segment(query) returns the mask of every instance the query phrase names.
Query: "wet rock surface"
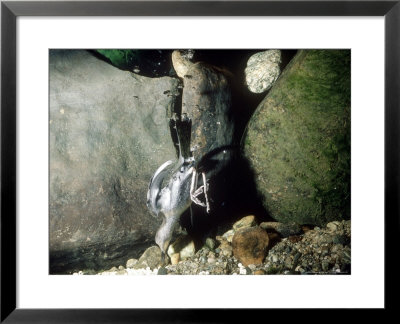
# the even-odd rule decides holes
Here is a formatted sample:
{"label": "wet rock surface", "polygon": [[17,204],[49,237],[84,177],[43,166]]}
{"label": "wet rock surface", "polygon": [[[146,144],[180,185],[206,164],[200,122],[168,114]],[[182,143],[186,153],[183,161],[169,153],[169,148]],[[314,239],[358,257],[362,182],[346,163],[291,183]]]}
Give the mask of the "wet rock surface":
{"label": "wet rock surface", "polygon": [[168,249],[167,253],[170,258],[176,260],[183,260],[187,259],[191,257],[195,254],[195,245],[191,237],[187,235],[180,235],[168,248]]}
{"label": "wet rock surface", "polygon": [[213,150],[233,143],[233,137],[234,125],[231,117],[232,113],[232,97],[231,88],[226,75],[215,67],[200,62],[188,65],[186,72],[183,78],[183,87],[181,115],[190,118],[192,122],[190,146],[190,150],[197,161],[206,154]]}
{"label": "wet rock surface", "polygon": [[172,52],[172,63],[177,75],[181,78],[184,78],[190,68],[193,64],[191,61],[193,59],[194,51],[188,50],[176,50]]}
{"label": "wet rock surface", "polygon": [[234,235],[232,240],[233,254],[244,266],[248,266],[250,264],[258,265],[262,263],[265,257],[269,241],[269,239],[266,231],[259,227],[251,227],[247,228],[242,228],[236,231]]}
{"label": "wet rock surface", "polygon": [[55,50],[50,52],[50,175],[50,273],[64,272],[75,267],[103,268],[119,260],[139,257],[152,242],[160,220],[151,216],[146,206],[146,195],[149,179],[160,164],[175,157],[175,150],[171,141],[166,117],[174,102],[174,97],[170,95],[176,90],[179,80],[167,77],[149,78],[120,70],[82,50]]}
{"label": "wet rock surface", "polygon": [[287,66],[275,84],[260,104],[250,120],[243,141],[245,155],[254,171],[256,185],[262,197],[263,205],[273,219],[283,223],[312,224],[322,226],[331,221],[350,218],[350,51],[340,50],[300,50]]}
{"label": "wet rock surface", "polygon": [[147,268],[148,267],[152,269],[156,268],[158,266],[162,266],[161,251],[157,246],[152,246],[147,249],[139,259],[136,264],[133,265],[132,268],[135,269]]}
{"label": "wet rock surface", "polygon": [[[232,245],[221,236],[217,236],[215,240],[216,244],[214,249],[210,249],[205,243],[195,254],[185,260],[181,260],[176,263],[162,266],[158,265],[152,267],[143,265],[139,268],[125,268],[117,265],[107,271],[97,272],[87,270],[73,273],[77,275],[89,274],[108,275],[263,275],[282,274],[286,275],[293,274],[351,274],[351,221],[334,221],[323,228],[315,227],[296,236],[281,237],[277,240],[271,240],[276,233],[268,232],[270,243],[265,257],[260,264],[249,264],[245,265],[232,254]],[[247,231],[251,229],[265,231],[256,225],[245,229]]]}
{"label": "wet rock surface", "polygon": [[[154,234],[162,219],[151,217],[146,207],[147,184],[155,169],[167,160],[173,160],[179,144],[171,138],[173,133],[165,120],[176,115],[191,118],[191,149],[197,161],[215,148],[238,142],[248,118],[254,111],[243,98],[243,92],[235,91],[235,84],[245,87],[243,82],[225,70],[202,62],[192,63],[190,57],[185,57],[177,71],[182,80],[168,78],[146,78],[136,73],[124,72],[91,57],[84,51],[50,52],[50,169],[50,241],[51,273],[67,271],[79,263],[83,273],[97,274],[99,269],[110,269],[101,274],[254,274],[285,273],[345,273],[349,270],[350,232],[346,233],[340,220],[349,218],[349,152],[349,137],[346,132],[351,127],[347,117],[350,109],[346,54],[342,51],[300,51],[271,89],[253,117],[243,140],[245,157],[223,150],[207,166],[216,176],[210,181],[211,213],[206,213],[201,206],[194,206],[194,220],[187,211],[180,222],[187,231],[190,244],[168,252],[171,264],[163,265],[156,260],[162,255],[154,243]],[[242,238],[242,246],[250,246],[249,252],[264,250],[256,259],[246,261],[234,247],[234,240],[243,233],[259,232]],[[321,244],[327,252],[322,259],[318,256]],[[224,169],[216,167],[221,160],[229,161]],[[304,240],[313,246],[308,250],[301,246]],[[270,216],[281,222],[259,222],[271,220]],[[242,216],[252,214],[257,216],[248,216],[233,223]],[[230,227],[222,228],[228,219]],[[175,235],[172,244],[180,241]],[[263,249],[257,246],[263,240]]]}

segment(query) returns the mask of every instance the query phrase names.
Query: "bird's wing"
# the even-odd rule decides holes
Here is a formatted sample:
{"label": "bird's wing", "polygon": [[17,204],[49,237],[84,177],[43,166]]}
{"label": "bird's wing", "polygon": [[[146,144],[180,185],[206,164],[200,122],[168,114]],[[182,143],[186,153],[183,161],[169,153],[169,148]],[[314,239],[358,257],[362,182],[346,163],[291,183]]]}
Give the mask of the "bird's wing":
{"label": "bird's wing", "polygon": [[173,162],[171,159],[160,166],[156,171],[152,177],[149,184],[147,195],[147,205],[150,210],[155,214],[158,214],[157,199],[159,192],[160,192],[162,183],[164,179],[168,173],[168,168]]}

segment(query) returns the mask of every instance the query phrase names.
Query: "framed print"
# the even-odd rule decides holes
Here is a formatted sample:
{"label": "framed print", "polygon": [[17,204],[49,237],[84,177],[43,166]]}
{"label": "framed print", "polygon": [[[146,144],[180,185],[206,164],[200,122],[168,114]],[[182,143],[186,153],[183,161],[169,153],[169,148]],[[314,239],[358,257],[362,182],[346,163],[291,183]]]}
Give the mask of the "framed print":
{"label": "framed print", "polygon": [[393,308],[394,300],[390,297],[398,280],[394,273],[395,238],[399,233],[398,174],[399,152],[399,1],[87,1],[3,1],[1,8],[1,162],[1,320],[7,323],[32,322],[192,322],[203,321],[224,322],[239,311],[262,311],[272,308]]}

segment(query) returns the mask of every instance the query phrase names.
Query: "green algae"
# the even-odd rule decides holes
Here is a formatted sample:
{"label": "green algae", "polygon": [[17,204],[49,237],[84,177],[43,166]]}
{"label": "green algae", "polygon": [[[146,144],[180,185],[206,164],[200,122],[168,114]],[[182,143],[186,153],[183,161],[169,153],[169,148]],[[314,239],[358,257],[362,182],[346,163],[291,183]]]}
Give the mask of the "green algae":
{"label": "green algae", "polygon": [[299,52],[285,70],[278,81],[257,109],[249,123],[244,139],[244,151],[255,171],[258,188],[264,198],[264,205],[274,219],[284,222],[291,222],[315,224],[321,225],[331,220],[350,219],[350,89],[350,50],[304,50]]}

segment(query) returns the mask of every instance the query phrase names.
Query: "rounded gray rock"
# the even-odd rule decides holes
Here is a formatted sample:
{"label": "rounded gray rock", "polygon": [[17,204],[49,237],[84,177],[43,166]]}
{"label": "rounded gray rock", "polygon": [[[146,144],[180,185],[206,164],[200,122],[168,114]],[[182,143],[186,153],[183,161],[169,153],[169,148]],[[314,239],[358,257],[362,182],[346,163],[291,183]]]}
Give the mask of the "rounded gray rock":
{"label": "rounded gray rock", "polygon": [[280,50],[268,50],[266,51],[257,53],[251,56],[248,61],[245,71],[246,83],[250,91],[254,93],[261,93],[266,91],[270,89],[278,78],[280,74],[281,52]]}

